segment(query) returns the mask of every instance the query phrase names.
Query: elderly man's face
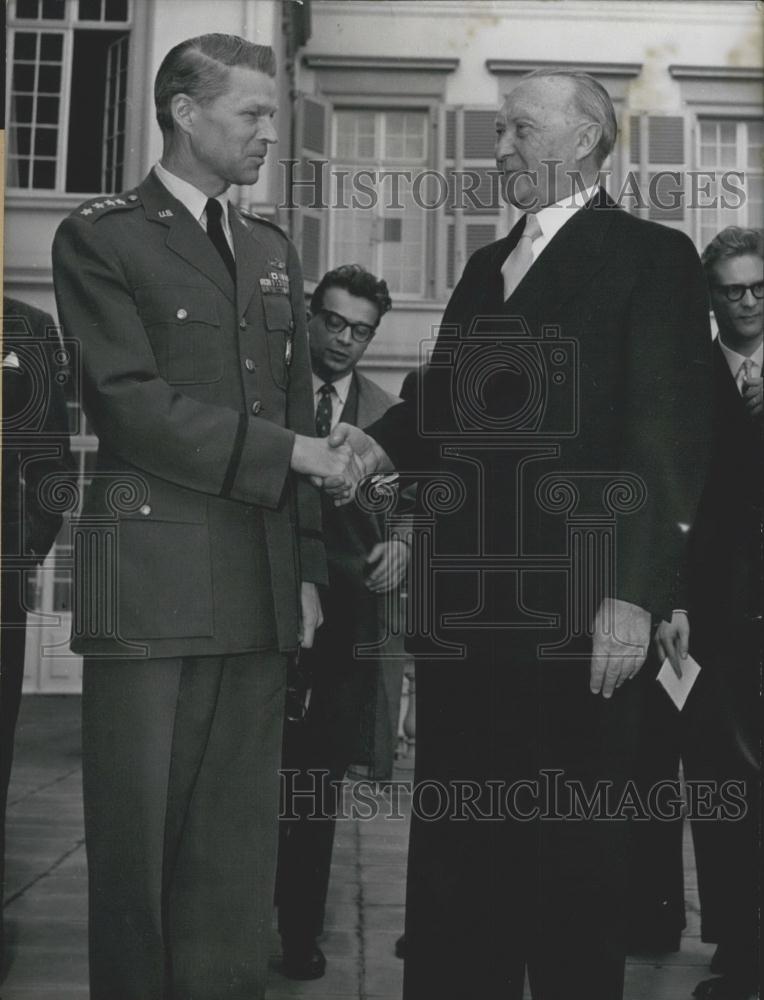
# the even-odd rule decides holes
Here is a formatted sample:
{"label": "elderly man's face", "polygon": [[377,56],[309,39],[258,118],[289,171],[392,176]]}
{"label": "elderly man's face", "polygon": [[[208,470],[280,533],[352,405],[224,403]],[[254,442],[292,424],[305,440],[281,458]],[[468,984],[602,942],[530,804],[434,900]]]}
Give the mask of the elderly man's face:
{"label": "elderly man's face", "polygon": [[579,134],[584,120],[574,107],[572,82],[563,78],[541,77],[527,80],[516,87],[508,96],[496,119],[496,159],[498,167],[504,174],[508,200],[521,210],[534,212],[572,193],[569,174],[582,168],[579,156]]}
{"label": "elderly man's face", "polygon": [[762,325],[764,300],[755,297],[749,287],[739,299],[731,302],[725,292],[732,286],[750,286],[764,281],[764,259],[754,254],[746,254],[718,261],[713,265],[709,278],[712,304],[720,333],[725,344],[731,348],[754,346],[762,340]]}
{"label": "elderly man's face", "polygon": [[197,167],[226,187],[231,184],[252,184],[257,180],[270,143],[278,141],[273,121],[277,109],[275,80],[263,72],[246,67],[234,66],[229,71],[229,88],[226,93],[206,103],[193,102],[193,111],[188,132],[190,151]]}

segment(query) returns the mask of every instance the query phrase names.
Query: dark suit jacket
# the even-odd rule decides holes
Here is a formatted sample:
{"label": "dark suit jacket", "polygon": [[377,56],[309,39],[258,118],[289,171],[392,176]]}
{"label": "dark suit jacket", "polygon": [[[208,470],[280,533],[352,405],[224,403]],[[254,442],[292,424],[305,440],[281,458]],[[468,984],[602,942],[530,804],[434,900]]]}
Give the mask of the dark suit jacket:
{"label": "dark suit jacket", "polygon": [[62,354],[60,336],[51,316],[27,303],[5,297],[3,301],[3,359],[15,356],[17,364],[3,364],[2,553],[5,568],[17,558],[27,565],[42,561],[52,546],[62,523],[62,514],[57,499],[71,487],[74,465],[70,450],[66,403],[64,387],[70,385],[76,360]]}
{"label": "dark suit jacket", "polygon": [[[325,499],[323,510],[324,529],[329,571],[329,587],[322,595],[327,631],[334,630],[341,637],[346,656],[356,644],[376,644],[386,635],[390,610],[390,594],[374,595],[365,585],[367,570],[366,558],[377,543],[387,540],[385,514],[375,515],[362,511],[356,503],[338,508]],[[362,716],[357,720],[358,744],[353,753],[353,762],[371,765],[376,779],[391,775],[402,675],[402,638],[398,635],[384,645],[384,654],[399,658],[382,663],[379,658],[383,651],[358,662],[357,666],[363,673],[360,711]],[[380,417],[400,400],[356,370],[341,419],[363,427]]]}
{"label": "dark suit jacket", "polygon": [[[446,309],[421,392],[421,403],[401,403],[368,429],[399,468],[449,471],[465,485],[465,499],[437,517],[436,546],[441,553],[512,553],[552,559],[568,551],[568,517],[614,518],[617,525],[614,580],[603,579],[600,596],[614,596],[662,615],[673,607],[677,568],[705,475],[710,423],[710,337],[704,275],[691,241],[681,233],[635,218],[618,208],[601,189],[553,238],[505,304],[500,267],[519,238],[520,229],[474,253]],[[454,570],[441,588],[441,606],[462,612],[494,601],[505,607],[508,587],[518,586],[521,600],[549,612],[562,611],[565,572],[522,572],[519,582],[502,572],[479,594],[476,573]],[[606,482],[625,473],[634,478],[620,493],[607,493]],[[559,490],[544,476],[557,476]]]}
{"label": "dark suit jacket", "polygon": [[[187,211],[151,173],[133,193],[86,202],[59,226],[53,249],[54,279],[60,313],[66,332],[82,341],[84,408],[99,439],[98,469],[85,501],[88,545],[105,534],[101,525],[117,525],[116,558],[104,569],[96,557],[80,561],[73,648],[89,653],[127,651],[109,632],[110,618],[116,617],[118,637],[146,648],[150,656],[214,655],[297,645],[300,581],[325,581],[318,492],[288,471],[295,432],[312,434],[313,418],[301,270],[294,248],[278,227],[230,208],[237,272],[235,287],[218,251]],[[112,573],[116,596],[108,608],[104,573]]]}
{"label": "dark suit jacket", "polygon": [[746,622],[760,620],[764,601],[762,586],[762,565],[764,485],[764,421],[749,415],[717,340],[713,349],[715,414],[712,460],[695,527],[691,536],[688,569],[685,583],[691,616],[691,628],[705,645],[711,643],[722,651],[727,644],[730,632]]}

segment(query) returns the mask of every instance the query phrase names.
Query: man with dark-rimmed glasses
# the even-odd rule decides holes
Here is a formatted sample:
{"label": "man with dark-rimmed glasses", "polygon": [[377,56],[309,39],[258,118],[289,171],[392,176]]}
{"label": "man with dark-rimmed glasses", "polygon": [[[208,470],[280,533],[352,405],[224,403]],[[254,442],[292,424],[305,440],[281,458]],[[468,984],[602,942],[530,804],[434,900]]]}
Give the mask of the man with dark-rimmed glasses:
{"label": "man with dark-rimmed glasses", "polygon": [[[324,537],[329,565],[329,587],[321,590],[324,626],[313,650],[302,650],[300,668],[311,678],[312,688],[304,719],[291,718],[286,724],[284,742],[282,812],[276,892],[283,949],[282,973],[295,980],[317,979],[323,975],[326,961],[316,941],[322,930],[334,834],[338,788],[350,763],[385,761],[376,777],[389,777],[397,719],[396,685],[399,691],[403,661],[357,656],[356,646],[378,643],[386,635],[386,615],[406,570],[410,548],[403,537],[387,538],[384,516],[365,513],[356,505],[338,508],[327,498],[323,506]],[[341,266],[325,274],[312,295],[308,325],[313,381],[316,437],[327,437],[339,421],[366,427],[400,401],[356,370],[391,302],[386,283],[356,264]]]}

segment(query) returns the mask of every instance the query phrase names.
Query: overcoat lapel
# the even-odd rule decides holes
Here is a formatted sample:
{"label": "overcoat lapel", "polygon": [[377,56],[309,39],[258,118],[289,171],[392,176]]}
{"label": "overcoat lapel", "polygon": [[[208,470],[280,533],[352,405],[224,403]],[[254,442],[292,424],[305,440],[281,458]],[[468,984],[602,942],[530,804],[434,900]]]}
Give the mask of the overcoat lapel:
{"label": "overcoat lapel", "polygon": [[603,251],[603,242],[610,225],[613,211],[618,210],[601,188],[591,201],[574,215],[557,233],[531,267],[504,306],[504,311],[524,314],[526,303],[532,313],[542,304],[545,313],[551,315],[580,290],[586,288],[608,261]]}
{"label": "overcoat lapel", "polygon": [[137,189],[148,219],[162,225],[168,230],[166,242],[168,248],[216,284],[227,298],[234,302],[234,286],[225,264],[209,238],[205,234],[197,222],[183,205],[169,193],[152,171]]}

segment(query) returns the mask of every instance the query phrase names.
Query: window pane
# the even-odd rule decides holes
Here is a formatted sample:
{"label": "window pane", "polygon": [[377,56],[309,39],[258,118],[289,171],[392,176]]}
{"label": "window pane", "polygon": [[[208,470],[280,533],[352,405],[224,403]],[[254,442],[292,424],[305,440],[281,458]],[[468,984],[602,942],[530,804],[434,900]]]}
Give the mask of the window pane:
{"label": "window pane", "polygon": [[14,91],[25,93],[34,93],[35,68],[33,65],[14,65],[12,86]]}
{"label": "window pane", "polygon": [[12,148],[14,152],[23,156],[28,155],[31,151],[31,138],[32,132],[31,128],[22,127],[24,128],[15,128],[11,130],[11,138]]}
{"label": "window pane", "polygon": [[737,149],[736,145],[723,145],[720,150],[721,155],[719,165],[723,167],[734,167],[737,163]]}
{"label": "window pane", "polygon": [[8,186],[25,188],[29,186],[29,161],[26,159],[20,159],[11,157],[9,159]]}
{"label": "window pane", "polygon": [[733,144],[736,142],[736,122],[721,122],[719,128],[719,138],[722,143]]}
{"label": "window pane", "polygon": [[127,0],[106,0],[105,7],[105,19],[108,21],[126,21],[128,17]]}
{"label": "window pane", "polygon": [[39,67],[38,88],[39,92],[50,94],[59,94],[61,83],[61,70],[59,66],[53,65],[42,65]]}
{"label": "window pane", "polygon": [[79,20],[89,20],[100,21],[102,18],[102,7],[101,0],[79,0],[78,17]]}
{"label": "window pane", "polygon": [[41,36],[41,59],[45,61],[60,62],[62,58],[63,35],[50,33],[46,33]]}
{"label": "window pane", "polygon": [[33,98],[30,96],[14,96],[12,100],[11,111],[11,121],[14,123],[31,123],[33,110]]}
{"label": "window pane", "polygon": [[15,36],[14,45],[14,59],[17,61],[22,60],[35,61],[36,57],[37,43],[37,32],[17,32]]}
{"label": "window pane", "polygon": [[65,4],[64,0],[42,0],[42,18],[48,20],[63,20],[65,13]]}
{"label": "window pane", "polygon": [[37,19],[39,16],[39,0],[16,0],[16,16],[19,18],[24,18]]}
{"label": "window pane", "polygon": [[44,161],[35,161],[33,167],[33,187],[37,189],[53,189],[55,186],[55,161]]}
{"label": "window pane", "polygon": [[700,148],[700,167],[706,167],[716,165],[717,150],[715,145],[702,144]]}
{"label": "window pane", "polygon": [[44,124],[58,124],[59,100],[57,97],[39,97],[37,103],[37,109],[36,122]]}
{"label": "window pane", "polygon": [[57,150],[57,130],[48,128],[38,128],[35,133],[35,141],[34,146],[36,156],[51,156],[55,157]]}

